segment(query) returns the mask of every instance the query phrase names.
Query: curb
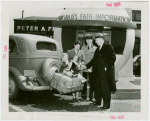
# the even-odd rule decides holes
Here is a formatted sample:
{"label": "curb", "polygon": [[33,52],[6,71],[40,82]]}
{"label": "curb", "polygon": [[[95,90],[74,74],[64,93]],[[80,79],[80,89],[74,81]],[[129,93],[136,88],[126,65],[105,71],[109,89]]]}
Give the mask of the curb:
{"label": "curb", "polygon": [[121,90],[117,90],[117,92],[116,93],[111,95],[112,99],[141,99],[141,90],[139,89],[130,90],[132,89],[123,89]]}

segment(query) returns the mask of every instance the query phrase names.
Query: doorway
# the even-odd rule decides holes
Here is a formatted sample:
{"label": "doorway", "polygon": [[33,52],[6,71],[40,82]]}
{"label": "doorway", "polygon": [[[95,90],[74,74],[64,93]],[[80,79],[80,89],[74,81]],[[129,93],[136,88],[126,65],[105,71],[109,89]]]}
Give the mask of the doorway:
{"label": "doorway", "polygon": [[76,30],[76,41],[80,41],[81,42],[81,46],[85,45],[84,37],[85,35],[85,31],[83,30]]}

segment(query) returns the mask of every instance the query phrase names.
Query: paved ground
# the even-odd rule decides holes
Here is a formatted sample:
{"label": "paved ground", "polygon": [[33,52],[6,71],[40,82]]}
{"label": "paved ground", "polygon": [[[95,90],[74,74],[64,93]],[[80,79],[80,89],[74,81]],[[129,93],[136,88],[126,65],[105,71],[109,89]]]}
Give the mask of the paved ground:
{"label": "paved ground", "polygon": [[[12,112],[16,111],[21,112],[23,111],[28,112],[45,112],[49,111],[56,112],[104,112],[101,110],[96,106],[89,105],[90,101],[82,100],[80,103],[72,101],[72,96],[70,95],[64,95],[61,97],[62,96],[58,94],[54,94],[50,92],[38,92],[34,93],[31,99],[33,100],[31,100],[26,96],[24,95],[20,100],[14,101],[10,101],[9,111]],[[111,104],[111,109],[106,111],[113,112],[140,112],[140,105],[141,101],[140,99],[132,100],[116,100],[112,99]],[[63,100],[62,98],[63,96]]]}
{"label": "paved ground", "polygon": [[[72,96],[70,95],[64,95],[62,96],[55,92],[47,91],[43,91],[41,92],[34,92],[33,94],[29,93],[26,93],[21,96],[19,100],[9,102],[9,111],[12,112],[16,112],[14,111],[21,112],[51,112],[49,111],[54,112],[104,112],[101,110],[96,106],[88,105],[92,102],[86,100],[82,100],[80,103],[72,101]],[[140,112],[141,108],[141,102],[140,98],[141,90],[141,81],[140,77],[134,77],[134,79],[126,78],[120,78],[120,80],[115,84],[117,84],[117,88],[118,90],[115,95],[113,94],[112,93],[111,108],[108,110],[106,111],[111,112]]]}

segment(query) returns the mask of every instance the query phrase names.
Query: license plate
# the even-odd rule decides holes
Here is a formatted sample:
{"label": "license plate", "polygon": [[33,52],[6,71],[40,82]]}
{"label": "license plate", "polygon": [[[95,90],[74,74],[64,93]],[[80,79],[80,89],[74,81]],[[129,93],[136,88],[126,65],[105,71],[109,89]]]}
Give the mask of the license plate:
{"label": "license plate", "polygon": [[32,76],[30,77],[35,76],[35,70],[24,70],[24,76],[29,76],[27,77]]}

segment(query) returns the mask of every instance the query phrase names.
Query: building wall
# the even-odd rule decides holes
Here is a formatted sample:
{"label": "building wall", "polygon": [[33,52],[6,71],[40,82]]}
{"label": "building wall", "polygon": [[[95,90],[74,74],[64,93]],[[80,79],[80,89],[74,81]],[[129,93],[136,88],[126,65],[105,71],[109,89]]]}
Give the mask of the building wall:
{"label": "building wall", "polygon": [[[123,49],[119,49],[121,56],[123,53],[126,42],[126,31],[112,31],[111,40],[111,44],[113,45],[114,49],[116,48],[120,48],[120,47]],[[119,71],[118,76],[119,77],[133,77],[133,60],[132,55],[131,55],[128,61],[124,67],[123,67],[121,71]]]}
{"label": "building wall", "polygon": [[61,33],[62,33],[62,29],[60,28],[55,28],[53,29],[54,31],[54,38],[52,39],[54,39],[59,43],[61,51],[63,52],[62,44]]}

